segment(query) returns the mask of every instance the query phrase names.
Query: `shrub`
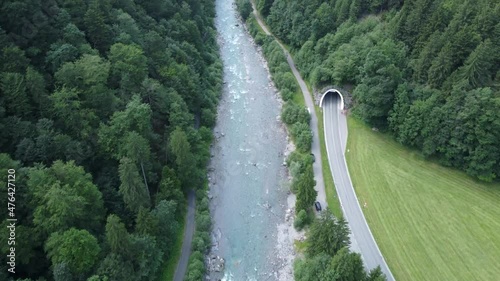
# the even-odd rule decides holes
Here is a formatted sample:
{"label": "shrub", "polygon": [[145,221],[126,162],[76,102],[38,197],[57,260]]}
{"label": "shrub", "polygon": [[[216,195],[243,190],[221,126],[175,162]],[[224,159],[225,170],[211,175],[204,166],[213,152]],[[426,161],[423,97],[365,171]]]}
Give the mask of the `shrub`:
{"label": "shrub", "polygon": [[284,101],[289,101],[293,98],[294,92],[289,91],[291,90],[285,89],[283,89],[280,91],[281,97]]}
{"label": "shrub", "polygon": [[301,210],[297,215],[294,222],[294,227],[298,230],[302,230],[309,222],[309,218],[306,211],[305,210]]}
{"label": "shrub", "polygon": [[253,9],[251,4],[249,0],[237,0],[236,3],[238,11],[242,17],[244,21],[246,21],[252,12]]}
{"label": "shrub", "polygon": [[306,152],[310,150],[311,149],[312,139],[312,133],[308,125],[303,123],[295,123],[292,127],[291,132],[295,142],[297,149],[302,152]]}
{"label": "shrub", "polygon": [[287,102],[283,108],[281,116],[283,123],[284,121],[287,125],[291,125],[297,123],[301,123],[308,124],[310,121],[310,116],[306,109],[296,104],[289,102]]}

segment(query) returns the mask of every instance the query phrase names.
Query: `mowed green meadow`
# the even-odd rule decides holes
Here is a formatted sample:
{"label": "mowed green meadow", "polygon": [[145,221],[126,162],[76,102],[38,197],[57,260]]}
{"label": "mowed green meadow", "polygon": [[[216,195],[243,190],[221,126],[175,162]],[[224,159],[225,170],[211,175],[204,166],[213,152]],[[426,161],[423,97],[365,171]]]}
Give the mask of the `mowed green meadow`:
{"label": "mowed green meadow", "polygon": [[361,122],[351,117],[348,121],[349,128],[347,160],[350,174],[359,200],[362,205],[366,202],[367,206],[363,210],[372,232],[393,274],[398,281],[413,280],[437,280],[442,281],[465,280],[500,281],[500,184],[487,184],[474,180],[463,173],[426,160],[417,152],[412,151],[395,142],[390,136],[373,131]]}

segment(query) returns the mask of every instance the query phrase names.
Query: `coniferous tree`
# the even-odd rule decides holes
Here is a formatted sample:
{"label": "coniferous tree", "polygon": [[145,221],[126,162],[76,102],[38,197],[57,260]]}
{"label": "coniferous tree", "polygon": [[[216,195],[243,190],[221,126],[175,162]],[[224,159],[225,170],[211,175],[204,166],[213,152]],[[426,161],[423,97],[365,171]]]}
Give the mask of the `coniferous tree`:
{"label": "coniferous tree", "polygon": [[150,205],[149,199],[149,192],[142,179],[139,173],[137,165],[129,158],[124,157],[120,161],[119,172],[121,184],[120,185],[119,191],[122,195],[127,208],[134,212],[138,212],[140,207],[146,207]]}
{"label": "coniferous tree", "polygon": [[298,179],[296,184],[297,186],[297,193],[296,210],[296,214],[302,210],[308,211],[312,206],[317,196],[317,191],[313,188],[316,184],[314,179],[314,175],[310,164],[305,170],[304,174]]}

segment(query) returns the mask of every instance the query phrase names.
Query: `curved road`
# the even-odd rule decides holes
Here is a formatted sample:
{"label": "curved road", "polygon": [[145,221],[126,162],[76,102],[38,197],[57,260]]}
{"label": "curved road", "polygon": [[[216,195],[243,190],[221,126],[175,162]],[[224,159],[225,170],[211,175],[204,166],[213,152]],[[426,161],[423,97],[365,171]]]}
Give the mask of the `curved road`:
{"label": "curved road", "polygon": [[366,267],[370,269],[374,268],[379,265],[389,281],[395,280],[380,251],[366,222],[365,218],[358,201],[349,174],[345,159],[345,145],[347,137],[347,128],[345,115],[341,114],[340,105],[340,97],[336,92],[325,96],[323,103],[323,113],[326,143],[331,172],[333,176],[336,188],[340,201],[345,219],[348,221],[351,231],[351,249],[361,254]]}
{"label": "curved road", "polygon": [[[326,96],[323,102],[323,111],[325,138],[330,167],[334,182],[341,204],[344,216],[348,223],[351,231],[351,250],[360,253],[367,268],[372,269],[379,265],[389,281],[395,280],[378,247],[368,226],[356,196],[350,177],[344,155],[347,139],[347,124],[345,116],[340,113],[340,97],[336,94],[331,94]],[[258,23],[267,35],[273,36],[282,48],[292,71],[301,88],[306,104],[311,110],[311,127],[313,134],[312,152],[317,157],[313,167],[316,184],[315,188],[318,192],[317,201],[326,207],[326,196],[322,171],[320,146],[319,146],[318,123],[311,94],[296,67],[289,53],[279,40],[271,34],[255,9],[254,1],[252,1],[253,11]]]}
{"label": "curved road", "polygon": [[191,249],[192,240],[195,228],[195,194],[194,190],[191,190],[188,195],[188,211],[186,217],[186,222],[184,232],[184,237],[182,247],[181,256],[178,262],[175,272],[173,280],[176,281],[183,281],[187,270]]}
{"label": "curved road", "polygon": [[306,105],[310,110],[311,118],[310,125],[313,135],[311,151],[315,156],[315,161],[313,165],[314,178],[316,182],[315,190],[318,192],[316,200],[325,208],[327,207],[326,195],[322,170],[322,157],[320,149],[320,145],[318,127],[318,120],[316,115],[314,102],[305,82],[301,77],[289,53],[279,40],[271,34],[261,19],[255,8],[254,1],[251,1],[253,7],[253,11],[258,23],[267,35],[273,36],[278,44],[280,45],[284,52],[288,63],[301,89]]}

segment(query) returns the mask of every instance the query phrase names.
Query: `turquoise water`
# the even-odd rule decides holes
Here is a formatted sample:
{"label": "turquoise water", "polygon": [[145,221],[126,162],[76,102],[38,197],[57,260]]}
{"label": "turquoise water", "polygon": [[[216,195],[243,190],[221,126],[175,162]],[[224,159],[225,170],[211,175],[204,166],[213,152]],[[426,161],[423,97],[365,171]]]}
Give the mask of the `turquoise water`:
{"label": "turquoise water", "polygon": [[287,188],[284,182],[286,169],[282,166],[283,160],[283,152],[286,146],[286,134],[282,125],[279,121],[280,105],[275,88],[271,84],[269,73],[262,57],[238,18],[233,1],[216,0],[216,26],[219,33],[219,42],[224,68],[224,85],[215,132],[216,140],[213,144],[210,179],[211,212],[213,220],[213,238],[214,246],[211,254],[218,255],[225,259],[225,271],[221,273],[210,273],[211,280],[277,280],[275,265],[280,262],[276,256],[277,232],[277,224],[282,223],[285,216]]}

